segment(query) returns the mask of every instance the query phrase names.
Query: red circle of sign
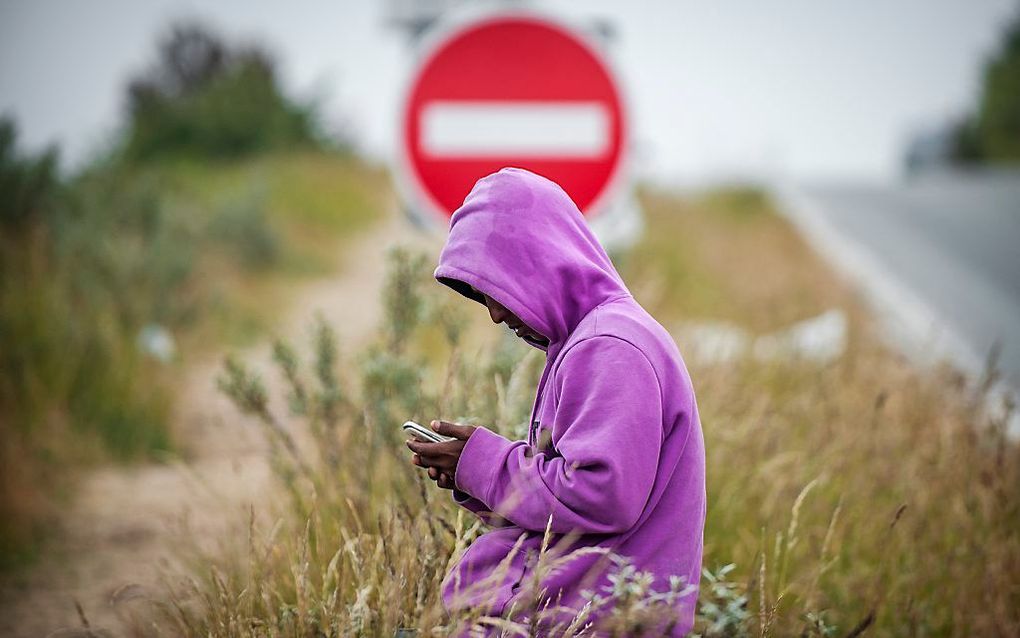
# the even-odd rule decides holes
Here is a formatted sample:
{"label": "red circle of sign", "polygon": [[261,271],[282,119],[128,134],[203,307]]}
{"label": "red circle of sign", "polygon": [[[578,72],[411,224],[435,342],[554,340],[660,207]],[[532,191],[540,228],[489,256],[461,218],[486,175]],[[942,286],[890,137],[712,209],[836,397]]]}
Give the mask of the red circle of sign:
{"label": "red circle of sign", "polygon": [[[585,215],[596,209],[620,170],[625,136],[622,101],[609,70],[591,47],[564,27],[535,16],[514,16],[486,17],[459,30],[437,45],[420,65],[409,90],[401,119],[403,152],[410,180],[436,213],[448,218],[461,204],[476,180],[507,165],[529,169],[560,184]],[[420,117],[425,106],[434,101],[477,103],[599,103],[607,115],[606,145],[597,157],[539,156],[512,154],[458,158],[429,156],[422,148]]]}

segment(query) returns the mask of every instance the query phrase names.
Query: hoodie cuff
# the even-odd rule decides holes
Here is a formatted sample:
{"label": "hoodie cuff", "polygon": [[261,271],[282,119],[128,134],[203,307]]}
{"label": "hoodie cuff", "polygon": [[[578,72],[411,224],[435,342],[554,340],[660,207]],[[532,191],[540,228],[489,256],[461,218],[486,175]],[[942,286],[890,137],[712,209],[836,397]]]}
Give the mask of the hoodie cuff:
{"label": "hoodie cuff", "polygon": [[506,520],[491,511],[481,500],[455,488],[452,490],[454,503],[466,509],[476,515],[483,522],[492,527],[501,527],[510,524]]}
{"label": "hoodie cuff", "polygon": [[483,509],[487,509],[480,500],[456,488],[452,490],[453,499],[456,504],[466,508],[471,512],[476,513]]}
{"label": "hoodie cuff", "polygon": [[501,464],[500,459],[504,458],[514,443],[483,427],[477,427],[462,450],[454,475],[455,486],[461,491],[478,499],[487,505],[492,481]]}

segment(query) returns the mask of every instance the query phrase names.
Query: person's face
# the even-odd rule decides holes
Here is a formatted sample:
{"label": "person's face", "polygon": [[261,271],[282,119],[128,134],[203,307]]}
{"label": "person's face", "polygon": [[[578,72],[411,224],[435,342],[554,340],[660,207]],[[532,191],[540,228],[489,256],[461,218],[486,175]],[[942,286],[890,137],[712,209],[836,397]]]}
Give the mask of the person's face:
{"label": "person's face", "polygon": [[490,317],[494,324],[504,323],[521,338],[527,337],[543,345],[548,345],[548,339],[527,325],[518,317],[504,306],[487,295],[476,289],[472,289],[484,298]]}

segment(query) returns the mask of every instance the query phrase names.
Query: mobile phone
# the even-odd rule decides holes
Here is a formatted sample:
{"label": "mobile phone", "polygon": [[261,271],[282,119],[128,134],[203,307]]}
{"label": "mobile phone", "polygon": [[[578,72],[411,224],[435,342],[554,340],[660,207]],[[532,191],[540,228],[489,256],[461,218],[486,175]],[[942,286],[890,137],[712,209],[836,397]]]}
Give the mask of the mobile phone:
{"label": "mobile phone", "polygon": [[402,429],[416,438],[419,442],[432,443],[444,442],[456,440],[454,437],[449,437],[441,435],[428,428],[426,428],[415,422],[409,420],[402,425]]}

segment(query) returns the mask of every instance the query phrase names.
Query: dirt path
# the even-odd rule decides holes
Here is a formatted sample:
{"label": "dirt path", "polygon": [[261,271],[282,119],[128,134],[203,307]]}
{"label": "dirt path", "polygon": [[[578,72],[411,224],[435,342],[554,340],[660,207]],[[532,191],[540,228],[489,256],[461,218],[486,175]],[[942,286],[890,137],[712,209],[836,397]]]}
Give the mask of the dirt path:
{"label": "dirt path", "polygon": [[[0,586],[0,635],[18,637],[82,634],[58,630],[82,627],[74,602],[80,602],[92,627],[121,635],[125,618],[138,596],[159,586],[160,573],[175,563],[181,544],[199,540],[208,548],[233,535],[247,535],[242,522],[252,504],[264,503],[270,476],[259,432],[240,419],[236,411],[214,386],[223,353],[211,353],[208,360],[192,365],[186,374],[175,417],[175,430],[190,453],[187,461],[131,468],[107,467],[85,476],[72,506],[41,562],[14,581]],[[392,214],[346,246],[347,253],[338,276],[303,286],[281,331],[296,344],[306,344],[307,329],[315,312],[321,310],[338,332],[343,349],[367,336],[380,316],[378,297],[385,272],[387,248],[397,243],[434,248],[437,240],[424,237],[400,215]],[[245,360],[260,362],[268,360],[266,343],[243,354]]]}

